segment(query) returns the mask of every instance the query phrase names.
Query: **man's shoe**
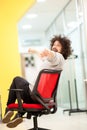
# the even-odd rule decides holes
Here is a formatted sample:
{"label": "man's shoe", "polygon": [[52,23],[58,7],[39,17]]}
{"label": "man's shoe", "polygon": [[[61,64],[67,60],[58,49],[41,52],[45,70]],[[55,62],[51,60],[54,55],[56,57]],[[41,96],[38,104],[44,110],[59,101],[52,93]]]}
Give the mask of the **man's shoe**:
{"label": "man's shoe", "polygon": [[13,115],[15,113],[12,111],[8,111],[5,115],[3,119],[2,120],[3,123],[8,123]]}
{"label": "man's shoe", "polygon": [[7,127],[12,128],[16,127],[18,125],[22,122],[23,122],[23,118],[21,117],[17,117],[19,118],[16,118],[13,120],[7,123]]}

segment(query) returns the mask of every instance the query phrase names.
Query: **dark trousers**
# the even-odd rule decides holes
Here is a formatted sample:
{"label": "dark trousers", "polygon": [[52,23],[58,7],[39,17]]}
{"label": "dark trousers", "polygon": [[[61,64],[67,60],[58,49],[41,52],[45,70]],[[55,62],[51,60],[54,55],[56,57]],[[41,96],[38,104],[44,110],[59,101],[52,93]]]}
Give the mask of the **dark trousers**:
{"label": "dark trousers", "polygon": [[[12,82],[11,87],[10,85],[10,89],[23,89],[23,92],[20,92],[21,96],[22,99],[24,103],[34,103],[34,101],[31,97],[30,92],[31,94],[31,90],[29,88],[29,82],[24,79],[21,77],[15,77]],[[9,91],[7,105],[12,104],[10,103],[15,103],[16,99],[17,99],[16,94],[16,92],[14,91]]]}

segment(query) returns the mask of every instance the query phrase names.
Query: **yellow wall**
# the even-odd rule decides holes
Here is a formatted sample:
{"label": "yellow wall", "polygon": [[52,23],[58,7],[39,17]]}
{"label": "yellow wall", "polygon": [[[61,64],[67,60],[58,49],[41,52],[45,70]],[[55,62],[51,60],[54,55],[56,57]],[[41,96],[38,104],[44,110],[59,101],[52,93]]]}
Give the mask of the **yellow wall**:
{"label": "yellow wall", "polygon": [[7,96],[8,92],[7,90],[9,87],[14,76],[21,75],[20,60],[20,56],[18,50],[18,38],[17,27],[17,23],[18,21],[31,6],[32,5],[35,3],[35,0],[0,0],[0,87],[1,95],[2,101],[1,99],[2,105],[2,109],[4,114],[4,110],[6,106]]}

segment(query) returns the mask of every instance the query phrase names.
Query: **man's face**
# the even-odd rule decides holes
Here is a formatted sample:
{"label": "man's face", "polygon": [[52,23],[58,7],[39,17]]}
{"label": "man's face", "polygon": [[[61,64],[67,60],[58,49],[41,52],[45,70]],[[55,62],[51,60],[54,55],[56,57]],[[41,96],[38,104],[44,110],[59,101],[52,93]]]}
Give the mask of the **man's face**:
{"label": "man's face", "polygon": [[62,46],[59,41],[55,41],[52,47],[52,51],[53,51],[61,53],[62,51]]}

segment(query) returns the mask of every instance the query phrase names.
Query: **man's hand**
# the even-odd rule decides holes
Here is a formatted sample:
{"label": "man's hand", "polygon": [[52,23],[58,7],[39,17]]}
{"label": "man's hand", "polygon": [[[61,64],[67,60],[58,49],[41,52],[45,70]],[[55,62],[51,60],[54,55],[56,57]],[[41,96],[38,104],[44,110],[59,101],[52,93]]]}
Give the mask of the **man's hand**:
{"label": "man's hand", "polygon": [[30,53],[36,53],[36,50],[31,48],[29,48],[28,51]]}
{"label": "man's hand", "polygon": [[54,55],[53,51],[46,49],[44,49],[40,54],[41,57],[47,57],[52,58]]}

